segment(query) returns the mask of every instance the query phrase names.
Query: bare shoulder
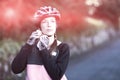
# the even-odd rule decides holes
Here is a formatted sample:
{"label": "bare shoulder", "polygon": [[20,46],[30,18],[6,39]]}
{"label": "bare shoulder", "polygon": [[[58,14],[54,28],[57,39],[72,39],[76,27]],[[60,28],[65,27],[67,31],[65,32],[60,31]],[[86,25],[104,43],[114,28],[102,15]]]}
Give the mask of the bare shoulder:
{"label": "bare shoulder", "polygon": [[67,43],[59,41],[58,39],[57,42],[57,46],[61,45],[59,44],[64,44],[61,46],[68,47],[69,47]]}
{"label": "bare shoulder", "polygon": [[57,45],[59,50],[61,54],[66,55],[70,56],[69,55],[70,53],[70,49],[67,43],[66,42],[62,42],[57,40]]}
{"label": "bare shoulder", "polygon": [[58,40],[57,41],[57,46],[59,46],[62,42]]}

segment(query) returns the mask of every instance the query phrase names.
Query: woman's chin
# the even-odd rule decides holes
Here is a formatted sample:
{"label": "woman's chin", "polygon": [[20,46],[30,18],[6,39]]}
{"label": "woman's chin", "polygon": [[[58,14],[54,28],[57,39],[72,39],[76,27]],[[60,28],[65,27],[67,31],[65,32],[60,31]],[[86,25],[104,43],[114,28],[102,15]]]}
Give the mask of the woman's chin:
{"label": "woman's chin", "polygon": [[49,36],[53,36],[55,34],[51,33],[47,33],[46,35]]}

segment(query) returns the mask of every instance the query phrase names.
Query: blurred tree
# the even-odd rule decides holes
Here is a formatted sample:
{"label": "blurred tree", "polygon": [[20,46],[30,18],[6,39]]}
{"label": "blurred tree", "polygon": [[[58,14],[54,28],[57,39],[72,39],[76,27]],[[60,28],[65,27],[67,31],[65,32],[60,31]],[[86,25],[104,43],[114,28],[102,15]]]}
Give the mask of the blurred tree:
{"label": "blurred tree", "polygon": [[16,54],[20,49],[20,48],[23,43],[24,42],[18,42],[14,40],[10,39],[2,39],[4,40],[0,40],[0,80],[15,80],[14,77],[14,76],[11,71],[11,62]]}
{"label": "blurred tree", "polygon": [[120,11],[120,0],[99,0],[101,3],[101,5],[97,7],[96,6],[96,10],[94,14],[95,17],[106,19],[110,21],[114,26],[117,31],[119,27],[119,23]]}

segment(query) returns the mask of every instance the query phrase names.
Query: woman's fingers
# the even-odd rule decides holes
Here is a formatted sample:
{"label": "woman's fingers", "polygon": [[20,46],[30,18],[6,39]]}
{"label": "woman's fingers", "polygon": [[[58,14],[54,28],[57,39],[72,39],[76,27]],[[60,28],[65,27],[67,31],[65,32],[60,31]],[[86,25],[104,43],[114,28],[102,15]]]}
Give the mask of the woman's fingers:
{"label": "woman's fingers", "polygon": [[47,36],[46,35],[42,35],[40,38],[40,41],[47,47],[49,43],[49,40]]}
{"label": "woman's fingers", "polygon": [[30,37],[39,38],[41,36],[42,32],[39,30],[37,30],[33,32]]}
{"label": "woman's fingers", "polygon": [[42,34],[40,30],[37,30],[33,32],[32,33],[29,38],[27,42],[28,44],[33,45],[37,39],[39,39],[41,35]]}

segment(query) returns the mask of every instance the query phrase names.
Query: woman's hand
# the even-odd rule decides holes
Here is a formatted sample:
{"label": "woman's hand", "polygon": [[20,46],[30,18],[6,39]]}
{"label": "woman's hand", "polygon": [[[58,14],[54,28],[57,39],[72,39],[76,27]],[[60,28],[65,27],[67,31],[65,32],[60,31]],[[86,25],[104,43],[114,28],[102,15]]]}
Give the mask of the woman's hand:
{"label": "woman's hand", "polygon": [[39,37],[41,38],[40,39],[38,43],[37,44],[38,49],[39,47],[39,50],[41,50],[45,48],[48,48],[49,40],[47,35],[43,35]]}
{"label": "woman's hand", "polygon": [[27,41],[27,44],[32,45],[34,44],[37,39],[39,39],[42,34],[43,33],[39,30],[37,30],[33,32],[32,33]]}

